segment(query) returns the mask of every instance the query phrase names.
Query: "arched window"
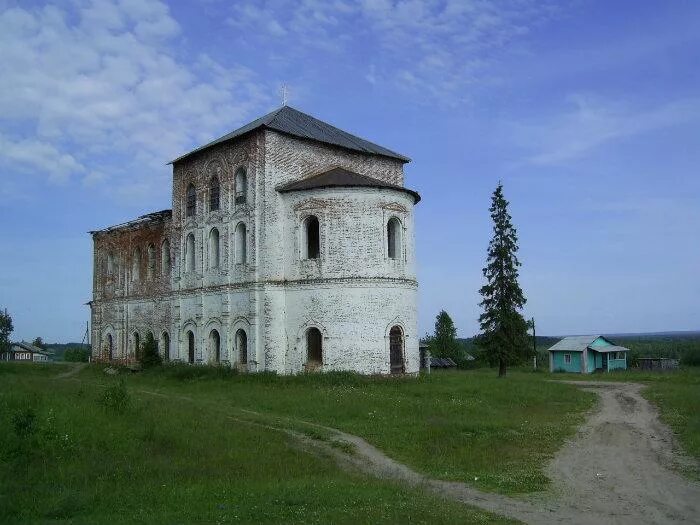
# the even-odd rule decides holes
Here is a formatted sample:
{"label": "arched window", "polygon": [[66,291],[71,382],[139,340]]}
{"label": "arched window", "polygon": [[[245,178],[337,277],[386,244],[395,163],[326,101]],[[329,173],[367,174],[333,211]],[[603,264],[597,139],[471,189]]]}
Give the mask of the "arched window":
{"label": "arched window", "polygon": [[390,368],[392,374],[401,374],[405,372],[404,361],[404,342],[403,331],[400,326],[393,326],[390,331],[389,335],[390,351]]}
{"label": "arched window", "polygon": [[185,249],[185,272],[193,272],[195,268],[195,243],[194,236],[191,232],[186,238]]}
{"label": "arched window", "polygon": [[141,251],[138,247],[133,251],[132,266],[132,281],[139,281],[140,279],[141,255]]}
{"label": "arched window", "polygon": [[107,256],[107,260],[106,269],[108,275],[112,275],[116,273],[115,262],[115,258],[114,253],[110,251]]}
{"label": "arched window", "polygon": [[194,334],[191,330],[187,332],[188,352],[188,363],[194,363],[195,359],[195,338]]}
{"label": "arched window", "polygon": [[305,259],[316,259],[320,257],[320,228],[318,218],[312,215],[306,218],[304,225],[305,249]]}
{"label": "arched window", "polygon": [[133,337],[133,351],[132,355],[135,357],[139,357],[140,341],[140,337],[138,333],[139,332],[134,332]]}
{"label": "arched window", "polygon": [[215,174],[210,181],[209,194],[209,205],[210,211],[215,211],[220,209],[220,184],[219,179]]}
{"label": "arched window", "polygon": [[321,332],[317,328],[313,327],[308,329],[306,333],[307,347],[307,365],[316,366],[316,367],[321,365],[323,361],[322,336]]}
{"label": "arched window", "polygon": [[401,224],[397,218],[391,218],[387,224],[387,239],[388,257],[392,259],[400,258],[401,254],[401,243],[400,239],[401,235]]}
{"label": "arched window", "polygon": [[234,235],[235,237],[235,259],[237,264],[245,264],[247,261],[247,231],[245,223],[239,223],[236,227]]}
{"label": "arched window", "polygon": [[191,217],[195,215],[196,211],[196,192],[194,184],[190,183],[187,187],[186,194],[186,216]]}
{"label": "arched window", "polygon": [[156,256],[155,247],[153,244],[149,244],[147,251],[147,276],[148,280],[153,279],[155,273],[156,261]]}
{"label": "arched window", "polygon": [[107,338],[106,339],[107,344],[108,360],[112,360],[114,356],[114,349],[113,338],[111,334],[107,334]]}
{"label": "arched window", "polygon": [[234,180],[235,204],[238,205],[242,205],[246,204],[247,200],[247,177],[246,172],[244,168],[239,168],[236,173]]}
{"label": "arched window", "polygon": [[220,249],[219,234],[218,229],[214,228],[210,231],[209,238],[209,267],[213,269],[219,267]]}
{"label": "arched window", "polygon": [[170,245],[167,239],[162,242],[161,248],[161,272],[163,276],[167,276],[170,274],[171,264]]}
{"label": "arched window", "polygon": [[164,331],[161,335],[159,345],[159,349],[162,357],[165,361],[169,360],[170,350],[170,343],[169,336],[168,332]]}
{"label": "arched window", "polygon": [[212,330],[210,333],[210,348],[211,356],[216,363],[220,363],[221,359],[221,353],[220,336],[217,330]]}
{"label": "arched window", "polygon": [[247,347],[247,336],[246,332],[242,329],[237,329],[235,339],[236,345],[236,349],[238,356],[238,362],[242,365],[246,365],[248,360]]}

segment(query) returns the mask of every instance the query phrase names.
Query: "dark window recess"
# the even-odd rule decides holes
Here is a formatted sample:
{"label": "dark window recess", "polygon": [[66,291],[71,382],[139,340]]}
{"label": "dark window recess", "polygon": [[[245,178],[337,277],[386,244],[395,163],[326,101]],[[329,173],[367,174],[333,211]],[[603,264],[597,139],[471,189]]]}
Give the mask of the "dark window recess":
{"label": "dark window recess", "polygon": [[307,332],[307,362],[314,364],[322,364],[322,333],[316,328],[310,328]]}
{"label": "dark window recess", "polygon": [[317,259],[320,255],[320,230],[318,218],[312,216],[307,219],[306,224],[307,255],[307,259]]}
{"label": "dark window recess", "polygon": [[192,331],[188,331],[187,336],[188,334],[188,362],[190,363],[194,363],[195,357],[195,339],[194,335]]}
{"label": "dark window recess", "polygon": [[242,364],[247,364],[248,359],[247,352],[247,336],[244,330],[240,329],[236,332],[237,347],[239,354],[239,362]]}
{"label": "dark window recess", "polygon": [[392,259],[396,259],[396,223],[392,218],[387,224],[387,229],[388,251],[388,257]]}
{"label": "dark window recess", "polygon": [[403,332],[399,326],[395,326],[391,328],[389,336],[390,338],[390,365],[392,374],[402,374],[404,371],[403,338]]}
{"label": "dark window recess", "polygon": [[220,184],[218,178],[214,177],[211,182],[210,187],[210,211],[215,211],[220,209]]}
{"label": "dark window recess", "polygon": [[190,184],[187,188],[186,197],[186,216],[189,217],[194,216],[196,211],[196,193],[194,185]]}

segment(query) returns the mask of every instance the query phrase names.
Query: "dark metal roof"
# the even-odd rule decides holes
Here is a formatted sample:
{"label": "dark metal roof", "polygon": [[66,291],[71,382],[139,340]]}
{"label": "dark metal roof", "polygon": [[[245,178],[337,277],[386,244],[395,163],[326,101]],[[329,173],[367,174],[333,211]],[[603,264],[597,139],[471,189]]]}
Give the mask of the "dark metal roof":
{"label": "dark metal roof", "polygon": [[391,184],[360,174],[338,167],[328,171],[296,181],[291,182],[277,187],[277,191],[282,192],[301,191],[321,188],[342,187],[371,187],[385,189],[392,189],[408,193],[414,197],[415,204],[420,201],[420,195],[414,191],[398,185]]}
{"label": "dark metal roof", "polygon": [[338,146],[343,148],[368,154],[385,156],[405,162],[410,162],[409,158],[378,145],[339,129],[291,107],[286,105],[241,127],[205,145],[195,149],[173,160],[170,164],[177,162],[195,153],[210,147],[242,136],[259,128],[265,128],[301,138]]}
{"label": "dark metal roof", "polygon": [[117,230],[126,229],[145,225],[151,223],[163,222],[172,218],[172,209],[167,209],[143,215],[133,220],[99,230],[87,232],[91,234],[110,232]]}

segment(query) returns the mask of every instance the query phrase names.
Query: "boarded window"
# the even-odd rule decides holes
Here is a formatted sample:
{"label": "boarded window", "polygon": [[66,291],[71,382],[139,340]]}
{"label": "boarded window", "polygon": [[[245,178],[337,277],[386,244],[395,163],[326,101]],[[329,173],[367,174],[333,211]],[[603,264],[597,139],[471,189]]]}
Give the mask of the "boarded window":
{"label": "boarded window", "polygon": [[133,253],[132,264],[132,281],[139,281],[140,279],[141,256],[141,252],[140,248],[136,248]]}
{"label": "boarded window", "polygon": [[305,222],[305,255],[307,259],[316,259],[320,257],[320,225],[317,217],[313,216],[309,216]]}
{"label": "boarded window", "polygon": [[106,270],[108,275],[112,275],[116,273],[115,262],[115,257],[113,252],[109,252],[107,256],[107,266]]}
{"label": "boarded window", "polygon": [[234,181],[235,190],[235,205],[242,205],[246,204],[247,200],[247,176],[246,171],[241,167],[236,173]]}
{"label": "boarded window", "polygon": [[313,327],[308,329],[306,333],[307,345],[307,363],[314,365],[321,365],[323,360],[322,335],[320,331],[317,328]]}
{"label": "boarded window", "polygon": [[214,228],[210,231],[209,240],[209,260],[210,268],[218,268],[220,263],[220,239],[218,229]]}
{"label": "boarded window", "polygon": [[186,238],[185,249],[185,271],[190,272],[194,271],[195,267],[195,245],[194,236],[191,232]]}
{"label": "boarded window", "polygon": [[405,371],[404,362],[404,341],[402,328],[398,326],[395,326],[391,328],[389,336],[390,341],[390,366],[392,374],[401,374]]}
{"label": "boarded window", "polygon": [[196,193],[195,186],[190,183],[187,188],[186,193],[186,216],[191,217],[195,215],[196,211]]}
{"label": "boarded window", "polygon": [[155,273],[156,261],[156,256],[155,247],[153,244],[149,244],[147,251],[147,276],[148,280],[153,279]]}
{"label": "boarded window", "polygon": [[235,259],[237,264],[245,264],[247,261],[247,231],[245,223],[239,223],[236,227],[234,235],[235,237]]}
{"label": "boarded window", "polygon": [[210,211],[215,211],[220,209],[220,183],[218,177],[214,175],[210,182],[209,194],[210,198]]}
{"label": "boarded window", "polygon": [[167,276],[170,274],[171,264],[170,245],[167,239],[162,242],[161,248],[161,271],[163,276]]}
{"label": "boarded window", "polygon": [[388,257],[392,259],[400,258],[400,222],[395,218],[391,218],[387,224],[387,249]]}

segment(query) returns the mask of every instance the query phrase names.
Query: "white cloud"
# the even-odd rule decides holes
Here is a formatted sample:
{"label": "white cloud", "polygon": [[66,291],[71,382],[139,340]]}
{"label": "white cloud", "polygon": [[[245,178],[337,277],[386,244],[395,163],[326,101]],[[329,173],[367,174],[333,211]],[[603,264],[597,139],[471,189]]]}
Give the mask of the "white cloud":
{"label": "white cloud", "polygon": [[0,135],[0,153],[7,166],[19,170],[24,173],[29,172],[37,172],[48,177],[49,181],[61,183],[66,182],[72,175],[84,173],[86,168],[71,155],[60,151],[49,143],[31,139],[16,140]]}
{"label": "white cloud", "polygon": [[[187,149],[229,129],[267,101],[253,73],[241,67],[228,69],[205,55],[191,61],[176,52],[173,39],[181,30],[164,3],[158,0],[78,0],[51,6],[6,8],[0,11],[0,50],[4,67],[0,68],[0,126],[6,131],[0,151],[0,161],[24,171],[31,170],[47,174],[52,181],[65,181],[78,173],[86,186],[94,186],[107,179],[122,186],[116,194],[128,194],[132,189],[135,197],[146,195],[168,169],[164,164]],[[110,166],[118,166],[119,177],[109,177]]]}
{"label": "white cloud", "polygon": [[613,141],[641,134],[658,129],[700,120],[700,99],[687,99],[670,102],[650,108],[634,108],[579,95],[569,97],[573,107],[565,112],[538,121],[510,124],[510,133],[514,140],[532,152],[526,156],[526,162],[537,165],[554,165],[564,163],[583,156],[595,149]]}
{"label": "white cloud", "polygon": [[245,0],[234,4],[227,23],[238,30],[246,32],[247,38],[263,41],[269,46],[279,46],[277,52],[301,60],[322,52],[336,53],[343,60],[348,60],[349,52],[368,53],[368,59],[384,73],[380,79],[371,72],[366,75],[367,61],[362,61],[360,74],[371,84],[379,81],[391,83],[395,87],[421,92],[421,99],[449,105],[467,97],[477,80],[484,80],[489,74],[489,67],[500,53],[505,53],[520,43],[524,36],[557,13],[557,4],[527,0],[507,0],[502,2],[453,0],[304,0],[300,2],[289,0],[267,3]]}

